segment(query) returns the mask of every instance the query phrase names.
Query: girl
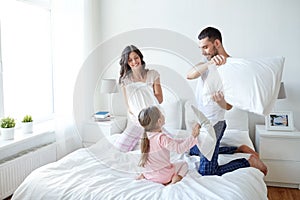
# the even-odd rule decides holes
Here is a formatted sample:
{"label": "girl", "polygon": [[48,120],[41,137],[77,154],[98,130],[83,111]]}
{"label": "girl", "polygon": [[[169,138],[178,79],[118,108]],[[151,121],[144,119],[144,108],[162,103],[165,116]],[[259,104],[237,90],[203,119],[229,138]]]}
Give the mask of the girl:
{"label": "girl", "polygon": [[139,166],[145,167],[145,172],[136,179],[143,179],[143,178],[166,185],[169,184],[173,184],[181,180],[186,174],[188,170],[188,166],[185,161],[181,161],[174,163],[170,163],[170,151],[175,151],[178,153],[183,153],[188,150],[197,143],[197,137],[199,134],[200,125],[196,124],[193,129],[191,136],[185,139],[174,139],[170,137],[162,131],[162,128],[165,123],[165,119],[158,107],[154,106],[149,107],[144,109],[139,113],[138,118],[141,125],[144,129],[143,137],[141,144],[141,151],[142,155],[140,161]]}
{"label": "girl", "polygon": [[138,121],[138,115],[141,110],[146,107],[154,105],[158,105],[163,102],[163,98],[162,89],[160,83],[160,74],[155,70],[150,70],[146,68],[146,64],[143,59],[143,55],[137,47],[130,45],[125,48],[122,53],[120,61],[121,70],[120,71],[119,83],[122,89],[126,104],[127,104],[128,116],[128,122],[127,127],[120,137],[115,141],[115,145],[120,151],[125,152],[133,150],[142,136],[143,130]]}

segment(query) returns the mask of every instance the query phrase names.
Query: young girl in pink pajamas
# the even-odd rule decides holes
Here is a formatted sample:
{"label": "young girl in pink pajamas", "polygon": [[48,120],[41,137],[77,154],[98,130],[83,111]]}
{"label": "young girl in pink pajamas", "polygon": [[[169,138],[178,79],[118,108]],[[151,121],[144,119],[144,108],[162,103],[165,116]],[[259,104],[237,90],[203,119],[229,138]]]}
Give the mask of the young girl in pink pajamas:
{"label": "young girl in pink pajamas", "polygon": [[197,143],[197,137],[199,134],[200,125],[196,124],[193,129],[191,136],[184,139],[175,139],[162,132],[162,128],[165,123],[165,118],[157,106],[152,106],[141,110],[138,116],[139,121],[141,125],[144,129],[141,146],[141,150],[142,154],[139,165],[140,166],[145,168],[145,171],[136,179],[142,179],[144,178],[151,181],[161,183],[165,185],[169,184],[173,184],[181,180],[186,174],[188,170],[188,164],[184,161],[180,161],[173,163],[170,162],[170,151],[175,151],[178,153],[183,153],[189,150],[193,146]]}

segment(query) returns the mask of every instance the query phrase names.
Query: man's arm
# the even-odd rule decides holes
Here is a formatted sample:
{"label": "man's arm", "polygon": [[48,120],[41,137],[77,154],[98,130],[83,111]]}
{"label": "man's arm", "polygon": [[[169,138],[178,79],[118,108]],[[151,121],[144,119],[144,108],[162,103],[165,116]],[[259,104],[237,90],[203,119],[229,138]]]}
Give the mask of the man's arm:
{"label": "man's arm", "polygon": [[187,75],[187,79],[195,79],[201,76],[203,72],[205,72],[208,68],[209,64],[210,65],[215,63],[212,61],[210,61],[205,63],[201,62],[196,65],[192,67],[194,68],[190,69],[190,70]]}
{"label": "man's arm", "polygon": [[208,68],[208,66],[213,64],[217,66],[218,66],[222,65],[226,63],[226,57],[222,55],[216,55],[209,61],[205,63],[203,62],[201,62],[196,65],[189,71],[187,75],[187,79],[195,79],[201,76],[203,72],[205,72]]}

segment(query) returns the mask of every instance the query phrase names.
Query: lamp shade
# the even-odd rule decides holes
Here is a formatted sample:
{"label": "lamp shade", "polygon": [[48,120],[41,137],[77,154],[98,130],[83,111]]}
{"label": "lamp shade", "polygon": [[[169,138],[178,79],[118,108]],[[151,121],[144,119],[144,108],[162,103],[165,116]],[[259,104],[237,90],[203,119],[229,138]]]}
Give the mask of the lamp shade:
{"label": "lamp shade", "polygon": [[118,93],[118,89],[116,81],[116,79],[102,79],[101,84],[101,88],[100,92],[103,93],[107,93],[109,94],[114,93]]}
{"label": "lamp shade", "polygon": [[281,82],[280,87],[280,88],[277,99],[285,99],[286,98],[286,94],[284,84],[285,83]]}

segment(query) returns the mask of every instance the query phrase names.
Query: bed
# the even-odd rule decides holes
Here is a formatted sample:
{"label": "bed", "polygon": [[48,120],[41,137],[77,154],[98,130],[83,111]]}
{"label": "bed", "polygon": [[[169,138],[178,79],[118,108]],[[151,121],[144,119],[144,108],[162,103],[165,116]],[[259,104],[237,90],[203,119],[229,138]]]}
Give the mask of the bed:
{"label": "bed", "polygon": [[[187,153],[181,154],[171,153],[172,160],[182,159],[188,163],[189,170],[186,176],[179,182],[175,184],[166,186],[146,180],[135,180],[135,177],[143,170],[137,166],[140,154],[138,149],[127,153],[123,153],[116,150],[112,144],[113,140],[118,137],[118,134],[107,137],[103,137],[93,145],[87,148],[81,148],[69,154],[56,162],[48,164],[33,171],[16,190],[12,198],[13,200],[46,199],[80,199],[84,200],[93,199],[143,199],[141,200],[152,199],[228,199],[232,200],[237,199],[267,199],[267,188],[263,180],[264,174],[257,169],[252,167],[240,169],[226,174],[222,176],[202,176],[196,171],[199,164],[199,157],[195,156],[191,156]],[[166,115],[166,129],[175,137],[185,137],[189,132],[190,128],[189,124],[194,120],[190,110],[190,106],[194,101],[184,100],[180,99],[178,93],[172,89],[164,86],[163,89],[165,97],[170,97],[162,104]],[[235,108],[226,114],[226,118],[228,126],[221,144],[224,145],[237,145],[246,144],[251,147],[254,148],[249,136],[248,125],[248,113]],[[249,154],[235,154],[233,155],[220,155],[219,162],[224,163],[238,157],[249,157]]]}

